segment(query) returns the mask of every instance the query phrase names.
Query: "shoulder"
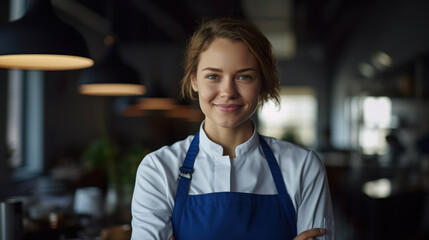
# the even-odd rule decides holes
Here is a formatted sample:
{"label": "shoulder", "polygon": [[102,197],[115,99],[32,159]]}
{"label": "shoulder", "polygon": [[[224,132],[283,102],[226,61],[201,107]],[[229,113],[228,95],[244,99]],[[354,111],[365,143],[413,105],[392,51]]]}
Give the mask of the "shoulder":
{"label": "shoulder", "polygon": [[160,159],[161,161],[161,158],[165,159],[165,157],[176,158],[178,157],[178,154],[186,154],[187,151],[194,136],[192,135],[191,135],[186,138],[180,141],[178,141],[171,145],[161,147],[161,148],[155,151],[148,154],[147,156],[151,157],[153,159]]}
{"label": "shoulder", "polygon": [[312,152],[312,151],[304,147],[286,141],[280,140],[274,137],[262,136],[267,143],[270,147],[274,154],[291,155],[298,157],[305,157]]}
{"label": "shoulder", "polygon": [[324,167],[320,159],[314,151],[298,145],[271,137],[263,136],[264,139],[270,147],[280,164],[290,163],[296,166],[307,167],[311,166],[316,165],[316,167]]}

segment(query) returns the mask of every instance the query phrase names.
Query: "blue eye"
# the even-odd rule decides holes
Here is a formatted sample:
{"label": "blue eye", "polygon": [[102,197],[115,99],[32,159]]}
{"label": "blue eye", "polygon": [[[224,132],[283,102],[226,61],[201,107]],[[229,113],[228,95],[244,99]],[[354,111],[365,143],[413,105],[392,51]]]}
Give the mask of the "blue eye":
{"label": "blue eye", "polygon": [[241,75],[241,77],[240,75],[238,79],[242,80],[246,80],[251,79],[251,76],[247,75]]}
{"label": "blue eye", "polygon": [[213,80],[215,80],[219,78],[218,75],[212,74],[211,75],[207,75],[206,78]]}

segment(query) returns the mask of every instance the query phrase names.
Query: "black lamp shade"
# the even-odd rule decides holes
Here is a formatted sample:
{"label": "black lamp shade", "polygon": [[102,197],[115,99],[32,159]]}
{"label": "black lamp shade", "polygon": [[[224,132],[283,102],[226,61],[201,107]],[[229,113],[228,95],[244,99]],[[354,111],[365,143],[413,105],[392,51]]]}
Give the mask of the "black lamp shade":
{"label": "black lamp shade", "polygon": [[92,66],[95,63],[89,57],[88,51],[83,37],[73,28],[65,23],[56,16],[49,1],[50,0],[32,0],[29,9],[24,17],[16,21],[7,24],[0,28],[0,67],[33,70],[65,70],[85,68]]}
{"label": "black lamp shade", "polygon": [[115,45],[109,50],[107,57],[91,68],[84,70],[81,77],[79,85],[79,93],[87,95],[110,96],[126,96],[141,95],[145,93],[146,89],[139,78],[139,74],[132,68],[122,62]]}

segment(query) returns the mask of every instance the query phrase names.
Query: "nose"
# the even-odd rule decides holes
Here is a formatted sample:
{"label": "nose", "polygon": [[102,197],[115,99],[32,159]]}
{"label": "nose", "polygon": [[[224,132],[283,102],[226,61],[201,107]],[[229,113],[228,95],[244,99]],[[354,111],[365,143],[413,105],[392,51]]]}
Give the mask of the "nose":
{"label": "nose", "polygon": [[223,79],[221,84],[220,87],[220,93],[221,97],[229,99],[236,98],[238,95],[237,87],[233,77],[227,77]]}

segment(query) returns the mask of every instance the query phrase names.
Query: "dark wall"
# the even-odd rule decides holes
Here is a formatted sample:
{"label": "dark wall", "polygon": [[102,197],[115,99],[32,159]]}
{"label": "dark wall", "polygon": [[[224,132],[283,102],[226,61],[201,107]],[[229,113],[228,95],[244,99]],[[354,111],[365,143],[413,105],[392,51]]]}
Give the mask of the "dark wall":
{"label": "dark wall", "polygon": [[[8,86],[7,81],[7,71],[3,69],[0,69],[0,199],[7,196],[9,190],[8,177],[9,173],[7,169],[7,161],[6,138],[5,140],[6,132],[6,115],[7,107],[6,103],[7,97],[7,90]],[[8,10],[9,8],[8,1],[0,1],[0,24],[4,24],[8,22],[8,15],[9,17]]]}
{"label": "dark wall", "polygon": [[64,157],[79,158],[82,153],[82,149],[91,141],[100,135],[100,119],[103,119],[109,102],[109,98],[93,97],[80,95],[77,90],[78,82],[81,70],[69,71],[45,72],[44,90],[45,94],[44,103],[44,139],[45,171],[57,163],[57,161]]}
{"label": "dark wall", "polygon": [[6,137],[6,114],[7,108],[6,104],[7,96],[7,71],[2,69],[0,71],[0,199],[7,196],[9,184],[8,185],[9,179],[8,180],[9,173],[7,163]]}

